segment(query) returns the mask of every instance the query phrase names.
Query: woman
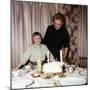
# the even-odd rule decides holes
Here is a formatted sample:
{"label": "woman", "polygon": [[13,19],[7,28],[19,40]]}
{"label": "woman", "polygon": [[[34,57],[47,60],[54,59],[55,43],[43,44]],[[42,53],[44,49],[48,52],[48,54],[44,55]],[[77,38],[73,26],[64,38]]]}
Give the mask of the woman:
{"label": "woman", "polygon": [[65,26],[65,20],[64,16],[60,13],[58,13],[54,15],[53,18],[53,24],[49,26],[48,27],[45,35],[43,41],[43,43],[47,45],[48,48],[56,59],[59,61],[60,61],[60,56],[59,52],[63,47],[64,49],[64,60],[66,63],[66,59],[69,48],[69,41],[70,41],[68,32]]}

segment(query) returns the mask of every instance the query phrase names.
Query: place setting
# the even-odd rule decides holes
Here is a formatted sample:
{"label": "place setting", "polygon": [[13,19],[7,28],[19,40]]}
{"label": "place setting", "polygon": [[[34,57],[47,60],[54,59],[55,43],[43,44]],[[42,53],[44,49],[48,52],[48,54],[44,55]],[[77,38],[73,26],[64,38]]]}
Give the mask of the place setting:
{"label": "place setting", "polygon": [[[38,87],[53,86],[58,86],[56,87],[61,86],[61,87],[64,86],[81,85],[87,84],[86,83],[86,79],[84,78],[82,78],[82,76],[86,76],[87,75],[87,71],[83,70],[84,69],[80,70],[78,69],[80,68],[73,64],[64,63],[63,58],[63,53],[61,49],[60,52],[60,61],[56,61],[54,60],[50,62],[49,63],[50,59],[50,55],[48,55],[47,63],[44,63],[43,66],[39,58],[37,61],[37,62],[36,66],[31,66],[33,65],[29,64],[23,67],[23,68],[12,72],[12,88],[15,88],[13,87],[18,88],[22,87],[25,88]],[[41,86],[42,82],[44,84]]]}

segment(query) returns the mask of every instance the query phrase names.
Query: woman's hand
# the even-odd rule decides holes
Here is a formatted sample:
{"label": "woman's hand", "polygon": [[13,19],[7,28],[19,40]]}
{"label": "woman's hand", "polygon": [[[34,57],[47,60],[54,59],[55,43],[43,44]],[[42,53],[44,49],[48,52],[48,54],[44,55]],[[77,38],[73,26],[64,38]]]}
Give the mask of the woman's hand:
{"label": "woman's hand", "polygon": [[67,61],[65,55],[64,58],[64,63],[68,62]]}

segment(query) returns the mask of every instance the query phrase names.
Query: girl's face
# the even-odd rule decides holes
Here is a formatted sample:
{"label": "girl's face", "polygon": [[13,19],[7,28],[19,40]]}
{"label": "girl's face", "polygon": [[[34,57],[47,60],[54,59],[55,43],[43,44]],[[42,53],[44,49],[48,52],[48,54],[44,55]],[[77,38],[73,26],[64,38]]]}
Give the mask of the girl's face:
{"label": "girl's face", "polygon": [[41,43],[41,37],[37,35],[38,36],[34,36],[33,38],[33,42],[38,45]]}
{"label": "girl's face", "polygon": [[55,20],[54,23],[55,29],[58,30],[61,28],[62,24],[63,24],[61,20]]}

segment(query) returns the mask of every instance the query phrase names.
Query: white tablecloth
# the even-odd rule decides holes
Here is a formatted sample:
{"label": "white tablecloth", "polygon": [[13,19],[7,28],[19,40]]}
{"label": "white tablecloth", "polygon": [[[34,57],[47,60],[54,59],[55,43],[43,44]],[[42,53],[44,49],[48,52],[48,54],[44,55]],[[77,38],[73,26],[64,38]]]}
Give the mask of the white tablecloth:
{"label": "white tablecloth", "polygon": [[[73,85],[73,83],[72,83],[75,77],[76,79],[74,83],[77,85],[80,85],[78,83],[84,84],[87,83],[87,73],[86,75],[82,75],[78,72],[82,71],[86,71],[88,69],[79,68],[77,67],[74,72],[70,74],[69,72],[64,73],[65,76],[67,76],[62,78],[57,76],[56,76],[51,79],[44,79],[40,77],[35,78],[34,79],[31,75],[32,72],[28,72],[28,73],[22,76],[21,81],[17,80],[18,79],[20,78],[17,78],[16,81],[17,83],[18,84],[13,83],[15,82],[15,78],[17,77],[12,77],[12,87],[13,89],[18,88],[20,88],[20,85],[19,85],[21,82],[21,88],[29,88],[44,87],[48,87],[59,86],[63,86],[60,84],[60,82],[63,84],[64,84],[63,81],[66,82],[65,85],[63,85],[64,86],[67,85],[65,86],[69,85]],[[31,82],[31,85],[27,87],[26,86],[30,84]],[[28,79],[25,79],[26,76]],[[75,82],[78,81],[79,80],[79,82]],[[81,83],[80,81],[81,79]],[[67,84],[68,83],[70,84]]]}

